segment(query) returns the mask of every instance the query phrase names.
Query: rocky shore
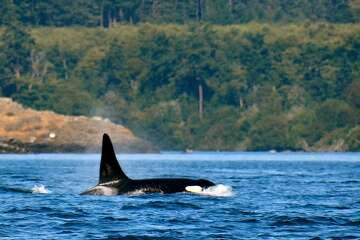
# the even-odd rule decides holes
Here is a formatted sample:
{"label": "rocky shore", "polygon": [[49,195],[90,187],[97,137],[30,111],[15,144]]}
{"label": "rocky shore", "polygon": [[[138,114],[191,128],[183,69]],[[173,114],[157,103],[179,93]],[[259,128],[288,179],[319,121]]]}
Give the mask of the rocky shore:
{"label": "rocky shore", "polygon": [[8,98],[0,98],[0,153],[40,153],[69,152],[99,152],[101,147],[102,133],[108,133],[112,139],[117,152],[152,152],[157,150],[151,144],[137,137],[128,129],[120,125],[112,123],[111,121],[99,117],[69,116],[60,115],[50,111],[38,111],[24,107]]}

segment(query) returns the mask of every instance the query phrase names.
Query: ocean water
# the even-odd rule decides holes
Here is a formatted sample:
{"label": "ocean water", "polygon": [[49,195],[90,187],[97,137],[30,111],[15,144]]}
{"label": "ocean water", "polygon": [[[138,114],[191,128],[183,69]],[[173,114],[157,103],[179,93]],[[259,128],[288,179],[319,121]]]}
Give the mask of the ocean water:
{"label": "ocean water", "polygon": [[79,193],[97,183],[99,167],[99,155],[70,154],[28,155],[0,155],[0,239],[360,239],[360,153],[336,154],[283,153],[216,153],[208,152],[187,154],[177,153],[118,155],[119,160],[125,172],[132,178],[174,177],[205,178],[219,184],[216,189],[200,194],[191,193],[108,196],[80,196]]}

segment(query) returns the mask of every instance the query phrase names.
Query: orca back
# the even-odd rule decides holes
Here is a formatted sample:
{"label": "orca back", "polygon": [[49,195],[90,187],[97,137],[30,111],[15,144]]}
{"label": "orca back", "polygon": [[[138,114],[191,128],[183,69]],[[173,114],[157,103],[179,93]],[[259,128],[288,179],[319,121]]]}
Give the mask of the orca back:
{"label": "orca back", "polygon": [[117,160],[113,146],[109,136],[106,134],[103,135],[102,150],[101,161],[100,165],[99,184],[100,184],[113,181],[124,180],[129,180],[129,179],[123,171],[120,166]]}

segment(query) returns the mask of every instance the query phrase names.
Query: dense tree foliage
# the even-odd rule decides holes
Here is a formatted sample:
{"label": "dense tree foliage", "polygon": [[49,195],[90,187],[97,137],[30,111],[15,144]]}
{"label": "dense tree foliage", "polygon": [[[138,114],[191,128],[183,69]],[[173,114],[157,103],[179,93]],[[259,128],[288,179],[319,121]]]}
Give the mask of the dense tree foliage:
{"label": "dense tree foliage", "polygon": [[[0,0],[0,94],[11,97],[29,106],[39,109],[49,109],[65,114],[101,115],[131,128],[139,135],[166,149],[246,149],[251,150],[320,149],[325,145],[337,146],[342,144],[350,150],[360,150],[360,30],[357,24],[360,20],[360,0],[324,0],[320,1],[304,0],[295,1],[279,0],[77,0],[70,1],[60,0]],[[228,25],[226,24],[249,23],[244,25]],[[260,22],[281,23],[269,25]]]}
{"label": "dense tree foliage", "polygon": [[5,91],[16,91],[16,81],[20,79],[24,74],[28,73],[31,67],[30,58],[32,49],[34,48],[34,41],[30,35],[23,26],[19,20],[18,10],[11,0],[7,0],[3,2],[1,14],[2,12],[3,20],[7,26],[1,36],[0,50],[0,71],[1,75],[0,78],[1,88]]}
{"label": "dense tree foliage", "polygon": [[[241,23],[245,23],[253,21],[264,22],[288,22],[311,21],[321,21],[347,23],[360,21],[360,0],[298,0],[294,1],[284,0],[175,0],[56,0],[12,0],[19,9],[22,22],[27,25],[38,26],[99,26],[110,27],[115,25],[120,22],[135,23],[143,22],[164,23],[187,23],[197,21],[201,21],[218,24]],[[5,23],[0,14],[0,25]],[[0,0],[0,9],[3,4],[6,0]]]}
{"label": "dense tree foliage", "polygon": [[[33,28],[29,36],[21,25],[13,29],[9,26],[2,32],[0,45],[2,56],[10,51],[8,34],[22,31],[22,37],[9,42],[18,42],[23,50],[9,55],[22,57],[18,63],[22,74],[18,79],[8,57],[0,57],[1,93],[36,109],[50,109],[63,114],[100,115],[129,127],[139,135],[151,141],[164,149],[193,149],[232,150],[237,149],[260,150],[275,149],[279,150],[320,148],[324,145],[335,145],[344,142],[349,150],[360,150],[359,136],[360,108],[360,31],[359,25],[316,23],[273,25],[252,23],[244,25],[216,26],[201,24],[179,25],[157,25],[145,24],[116,26],[109,30],[98,28]],[[132,6],[136,1],[128,2]]]}

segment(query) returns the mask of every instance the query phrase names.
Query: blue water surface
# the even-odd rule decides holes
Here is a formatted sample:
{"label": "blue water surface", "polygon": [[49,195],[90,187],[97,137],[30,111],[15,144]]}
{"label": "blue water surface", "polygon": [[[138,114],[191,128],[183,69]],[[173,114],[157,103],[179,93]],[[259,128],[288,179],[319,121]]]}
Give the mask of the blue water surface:
{"label": "blue water surface", "polygon": [[[210,152],[188,154],[176,153],[117,155],[125,172],[132,178],[172,177],[205,178],[220,184],[232,186],[234,195],[229,197],[206,196],[181,193],[167,195],[163,194],[156,194],[129,196],[79,196],[80,192],[96,184],[98,180],[99,155],[68,154],[20,155],[0,155],[0,239],[241,239],[360,239],[360,153],[334,154],[289,153],[215,153]],[[47,194],[33,193],[33,186],[42,184],[51,192]]]}

